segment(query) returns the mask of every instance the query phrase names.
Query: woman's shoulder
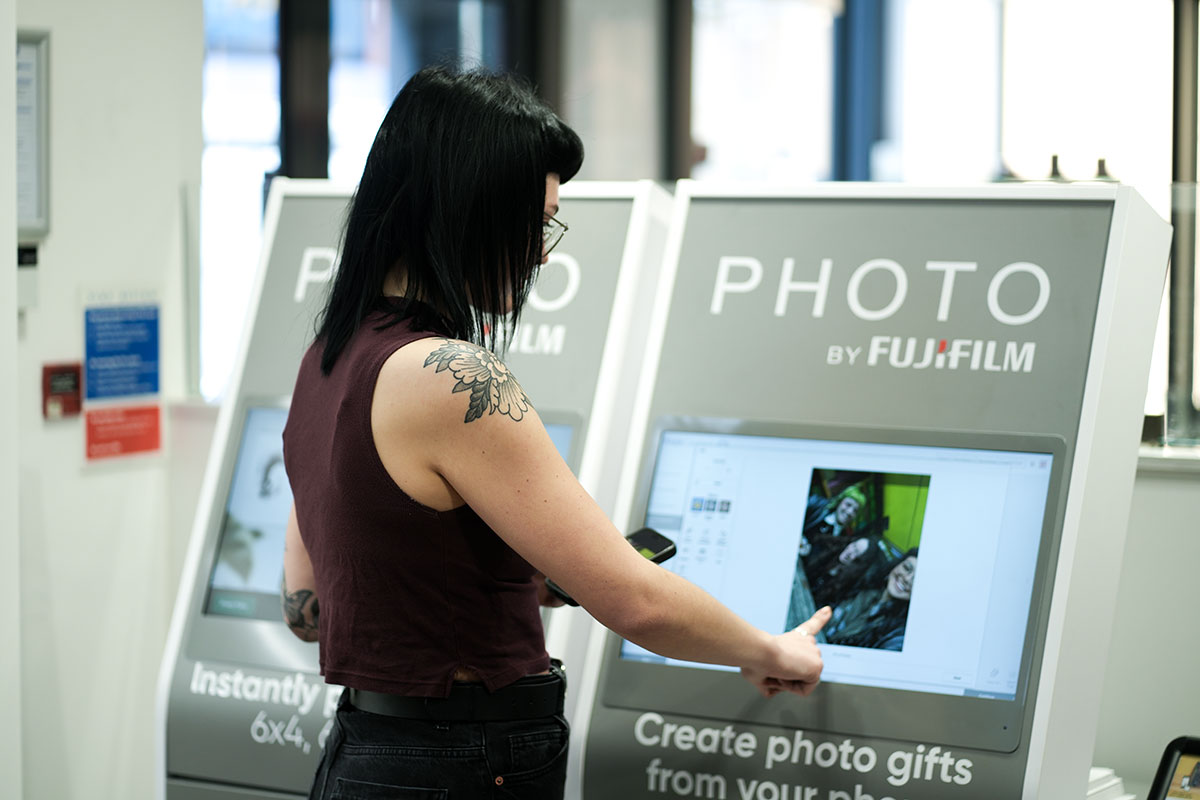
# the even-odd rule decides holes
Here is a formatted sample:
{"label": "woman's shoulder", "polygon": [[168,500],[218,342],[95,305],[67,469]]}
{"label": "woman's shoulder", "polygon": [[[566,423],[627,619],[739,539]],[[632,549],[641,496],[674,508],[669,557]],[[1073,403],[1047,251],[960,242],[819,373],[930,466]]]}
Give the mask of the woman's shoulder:
{"label": "woman's shoulder", "polygon": [[535,474],[534,458],[555,461],[546,454],[557,456],[526,394],[502,360],[486,348],[459,339],[432,337],[412,342],[394,351],[380,372],[372,401],[371,424],[378,450],[399,484],[417,499],[426,502],[415,485],[406,486],[402,476],[437,475],[442,482],[430,480],[434,486],[451,484],[467,504],[472,503],[463,487],[479,486],[495,477],[497,471],[515,474]]}
{"label": "woman's shoulder", "polygon": [[530,411],[531,403],[515,376],[500,357],[488,349],[467,341],[441,336],[430,336],[415,340],[395,350],[381,368],[377,385],[376,398],[405,397],[422,404],[432,415],[456,417],[467,423],[497,414],[518,421]]}

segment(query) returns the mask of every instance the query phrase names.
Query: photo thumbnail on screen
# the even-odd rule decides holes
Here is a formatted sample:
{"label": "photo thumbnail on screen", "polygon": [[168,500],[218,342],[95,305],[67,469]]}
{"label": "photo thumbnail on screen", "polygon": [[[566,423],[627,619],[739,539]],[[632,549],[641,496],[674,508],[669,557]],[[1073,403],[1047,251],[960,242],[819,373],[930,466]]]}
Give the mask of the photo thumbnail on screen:
{"label": "photo thumbnail on screen", "polygon": [[903,650],[910,604],[916,580],[920,542],[931,476],[927,475],[869,472],[819,467],[812,470],[785,629],[791,629],[808,619],[817,609],[827,605],[833,609],[833,617],[818,636],[819,641],[840,645],[895,651]]}
{"label": "photo thumbnail on screen", "polygon": [[1167,793],[1168,798],[1182,798],[1186,800],[1200,800],[1200,756],[1186,755],[1180,758],[1173,775]]}

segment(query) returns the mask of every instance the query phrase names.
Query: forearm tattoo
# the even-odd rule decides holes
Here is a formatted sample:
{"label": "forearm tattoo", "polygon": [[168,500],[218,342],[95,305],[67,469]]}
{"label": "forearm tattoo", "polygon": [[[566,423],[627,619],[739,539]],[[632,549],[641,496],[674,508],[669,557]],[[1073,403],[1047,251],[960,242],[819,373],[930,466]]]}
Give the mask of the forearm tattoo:
{"label": "forearm tattoo", "polygon": [[287,624],[290,628],[310,641],[317,635],[319,618],[319,606],[315,591],[304,589],[293,592],[287,592],[286,581],[281,586],[281,600],[283,613]]}
{"label": "forearm tattoo", "polygon": [[458,382],[451,391],[456,392],[470,391],[470,400],[464,422],[468,423],[480,418],[485,414],[499,413],[519,422],[529,410],[531,403],[516,379],[503,362],[486,349],[460,341],[443,340],[442,344],[430,354],[424,364],[425,368],[436,363],[435,372],[449,371]]}

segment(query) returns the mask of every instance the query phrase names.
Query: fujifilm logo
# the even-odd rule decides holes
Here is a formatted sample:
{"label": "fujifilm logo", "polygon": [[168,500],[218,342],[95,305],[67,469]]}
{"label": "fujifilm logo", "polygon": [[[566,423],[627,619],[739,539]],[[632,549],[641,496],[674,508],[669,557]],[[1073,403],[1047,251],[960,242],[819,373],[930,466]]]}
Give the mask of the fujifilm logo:
{"label": "fujifilm logo", "polygon": [[[962,370],[1004,373],[1030,373],[1033,369],[1036,352],[1036,342],[1025,342],[967,339],[946,339],[888,336],[873,336],[866,350],[864,363],[869,367],[886,366],[899,369],[911,369]],[[863,347],[831,345],[827,353],[827,364],[853,366],[864,356]]]}
{"label": "fujifilm logo", "polygon": [[[938,323],[950,322],[956,295],[967,294],[969,304],[981,303],[995,323],[1017,328],[1034,322],[1046,311],[1051,295],[1051,280],[1045,268],[1033,262],[1015,262],[1004,265],[982,282],[977,262],[928,260],[923,271],[915,271],[919,294],[938,298],[931,318]],[[951,339],[888,335],[871,336],[868,346],[829,345],[825,363],[834,366],[864,364],[869,367],[890,367],[896,369],[974,371],[1001,373],[1032,373],[1036,354],[1036,342],[957,338]],[[852,269],[845,290],[846,307],[856,319],[872,323],[890,320],[905,306],[910,294],[910,273],[899,261],[875,257]],[[812,297],[808,312],[814,320],[824,318],[832,284],[833,258],[822,258],[815,275],[796,280],[796,259],[784,257],[774,295],[774,317],[787,316],[791,298],[798,294]],[[759,260],[748,256],[723,256],[719,258],[708,312],[721,316],[731,295],[753,295],[763,282],[765,269]],[[863,301],[862,286],[877,275],[890,290],[890,297],[876,295],[870,307]],[[1010,281],[1024,285],[1024,300],[1018,299],[1015,307],[1005,288]]]}

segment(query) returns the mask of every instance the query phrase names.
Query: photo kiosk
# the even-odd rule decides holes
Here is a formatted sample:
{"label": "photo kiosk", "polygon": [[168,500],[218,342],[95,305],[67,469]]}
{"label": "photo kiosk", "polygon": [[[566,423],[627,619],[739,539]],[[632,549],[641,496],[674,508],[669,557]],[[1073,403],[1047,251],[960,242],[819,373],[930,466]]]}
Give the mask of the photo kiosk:
{"label": "photo kiosk", "polygon": [[[298,640],[283,623],[279,597],[284,533],[291,495],[282,463],[282,432],[295,376],[336,265],[341,226],[351,190],[322,181],[276,179],[271,185],[265,217],[263,251],[246,328],[230,388],[220,410],[159,679],[157,758],[160,796],[174,800],[262,800],[306,795],[342,689],[325,685],[317,670],[317,645]],[[647,181],[631,183],[572,183],[562,188],[560,216],[572,229],[543,267],[505,359],[530,395],[563,457],[597,499],[611,512],[623,451],[606,447],[614,429],[622,446],[632,410],[650,312],[672,206],[668,193]],[[581,662],[587,639],[561,632],[552,653],[569,661],[575,645]]]}
{"label": "photo kiosk", "polygon": [[1144,389],[1169,248],[1170,228],[1127,186],[993,186],[959,190],[828,183],[809,192],[735,192],[685,181],[679,187],[618,503],[618,524],[653,527],[677,541],[678,556],[663,565],[700,585],[758,627],[782,634],[828,604],[835,614],[820,635],[824,682],[807,698],[787,694],[764,700],[735,670],[669,660],[605,632],[595,636],[573,743],[584,798],[696,797],[759,800],[1002,800],[1085,797],[1139,437]]}

